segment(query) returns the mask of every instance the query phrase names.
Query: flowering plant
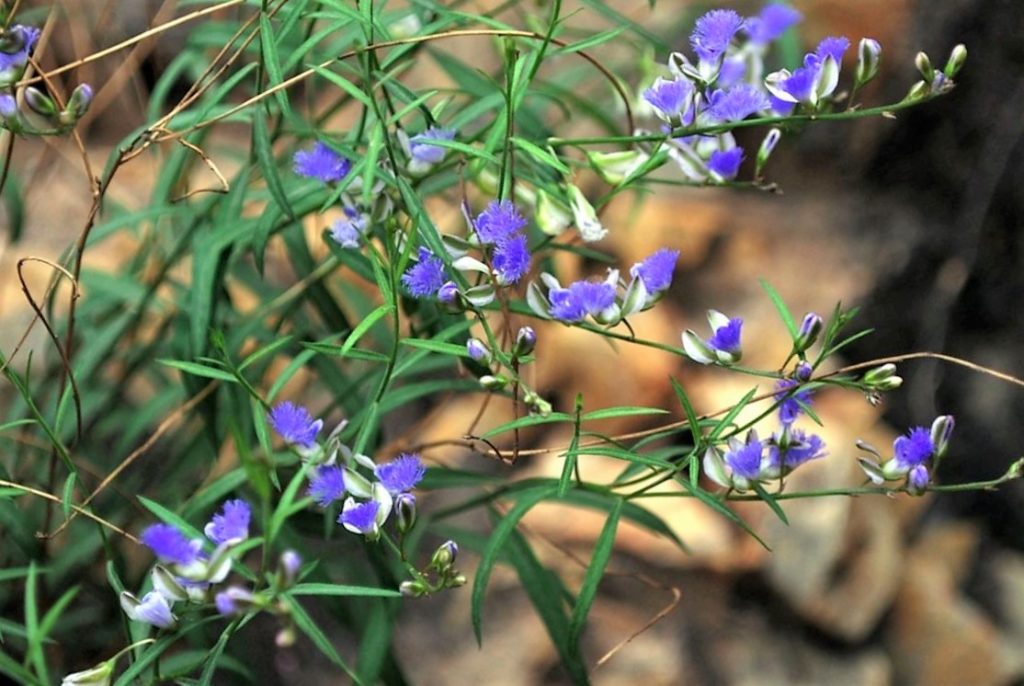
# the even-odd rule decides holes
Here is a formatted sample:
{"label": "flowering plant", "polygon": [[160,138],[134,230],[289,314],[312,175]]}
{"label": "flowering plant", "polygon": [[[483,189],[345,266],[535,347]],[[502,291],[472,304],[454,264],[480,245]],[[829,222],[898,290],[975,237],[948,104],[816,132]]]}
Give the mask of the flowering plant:
{"label": "flowering plant", "polygon": [[[906,494],[991,487],[1019,476],[1019,464],[992,482],[937,484],[939,463],[950,449],[954,420],[946,413],[894,440],[890,457],[862,442],[864,480],[827,492],[791,490],[790,479],[807,463],[855,459],[850,446],[824,443],[815,398],[836,389],[863,394],[872,404],[902,384],[894,364],[884,359],[840,367],[836,355],[864,333],[849,331],[854,312],[841,308],[796,319],[773,287],[763,284],[785,330],[789,354],[768,369],[742,366],[752,346],[742,313],[708,310],[708,326],[681,327],[671,338],[644,339],[633,326],[676,297],[684,250],[662,245],[634,262],[610,255],[609,240],[628,231],[605,212],[619,193],[673,185],[770,190],[769,159],[806,125],[888,115],[950,93],[967,55],[958,45],[940,70],[922,53],[914,63],[920,77],[899,102],[868,107],[857,98],[880,73],[881,45],[871,38],[821,37],[798,60],[784,60],[775,47],[784,37],[796,46],[801,13],[786,4],[768,4],[752,17],[717,8],[696,18],[688,41],[674,41],[642,72],[624,65],[621,79],[598,56],[632,24],[578,39],[559,0],[526,9],[529,29],[427,3],[268,1],[238,4],[245,21],[211,20],[218,8],[194,11],[176,22],[194,22],[188,45],[153,85],[154,108],[92,181],[94,203],[73,259],[56,270],[76,288],[60,326],[31,300],[58,351],[46,374],[11,364],[21,347],[4,352],[0,365],[18,396],[0,430],[30,432],[44,470],[0,462],[0,514],[19,544],[7,578],[25,579],[26,617],[11,632],[24,639],[24,660],[0,658],[0,673],[25,683],[48,683],[53,663],[43,644],[77,594],[74,578],[99,554],[109,610],[91,648],[129,646],[98,665],[69,664],[64,684],[216,683],[225,670],[259,683],[233,651],[242,635],[269,620],[279,651],[305,640],[354,683],[404,682],[393,638],[400,604],[470,585],[470,621],[481,642],[488,585],[498,563],[513,567],[575,684],[590,679],[580,641],[623,519],[685,546],[679,535],[644,503],[656,497],[695,498],[758,538],[730,502],[756,499],[785,521],[784,500],[825,495]],[[553,341],[566,332],[622,345],[621,355],[661,350],[689,371],[702,366],[764,382],[719,412],[700,413],[680,379],[664,378],[679,407],[628,405],[592,408],[576,389],[545,385],[534,371],[557,353]],[[10,136],[66,134],[82,121],[94,97],[90,86],[76,86],[65,102],[31,76],[40,33],[8,16],[0,41],[0,123]],[[579,589],[572,592],[537,556],[518,526],[546,500],[599,510],[605,519]],[[127,225],[139,225],[141,256],[116,278],[82,272],[81,252]],[[160,156],[162,168],[151,201],[139,210],[102,203],[115,176],[136,157]],[[495,48],[496,69],[484,75],[439,48],[457,38]],[[676,419],[624,435],[603,434],[599,421],[673,414]],[[600,78],[601,97],[615,93],[616,106],[600,109],[572,90],[584,71]],[[420,88],[405,72],[429,57],[454,85]],[[559,100],[598,134],[555,136]],[[438,407],[465,400],[458,436],[436,434]],[[556,475],[521,477],[521,459],[561,457]],[[625,462],[612,479],[585,478],[583,464],[592,457]],[[564,429],[555,450],[531,444],[532,430]],[[194,183],[196,166],[213,173],[221,186],[178,193]],[[185,76],[191,84],[176,105],[162,100]],[[572,272],[585,258],[604,267]]]}

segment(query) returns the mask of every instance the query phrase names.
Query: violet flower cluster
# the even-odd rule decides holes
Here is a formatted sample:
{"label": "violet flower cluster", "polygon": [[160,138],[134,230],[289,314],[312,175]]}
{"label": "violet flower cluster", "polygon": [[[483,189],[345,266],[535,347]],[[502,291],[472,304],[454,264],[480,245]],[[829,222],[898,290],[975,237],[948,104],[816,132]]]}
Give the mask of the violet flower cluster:
{"label": "violet flower cluster", "polygon": [[[664,133],[695,127],[723,127],[721,132],[676,136],[668,141],[667,153],[690,181],[720,183],[736,178],[746,154],[728,130],[728,126],[753,116],[789,116],[798,106],[814,112],[828,104],[838,85],[841,63],[851,43],[844,37],[827,37],[803,59],[803,67],[791,73],[783,70],[764,75],[764,62],[772,43],[803,19],[800,13],[787,5],[768,4],[755,16],[745,18],[732,10],[714,9],[698,18],[690,37],[692,57],[683,52],[672,53],[664,70],[641,92],[641,108],[661,120]],[[856,78],[858,87],[875,76],[881,51],[877,41],[866,39],[862,43]],[[775,128],[765,138],[757,154],[758,173],[782,135]],[[616,164],[627,164],[624,155],[633,154],[632,165],[646,161],[649,153],[639,150],[619,154]],[[606,160],[591,158],[591,162],[600,168]]]}
{"label": "violet flower cluster", "polygon": [[[469,287],[461,288],[449,273],[442,259],[425,246],[417,250],[415,263],[409,267],[401,277],[402,283],[413,297],[421,299],[437,299],[443,303],[455,306],[473,305],[480,308],[494,301],[497,289],[516,285],[528,272],[532,261],[525,230],[529,222],[511,200],[493,200],[475,218],[464,205],[463,210],[470,232],[466,239],[444,235],[444,244],[453,268],[464,276],[463,281],[472,282]],[[477,252],[481,257],[472,256],[471,252]]]}
{"label": "violet flower cluster", "polygon": [[456,129],[438,127],[432,125],[420,133],[410,137],[403,131],[399,130],[398,136],[400,144],[408,157],[407,171],[414,176],[421,176],[426,174],[443,161],[446,156],[448,148],[442,145],[436,145],[438,141],[451,141],[455,139]]}
{"label": "violet flower cluster", "polygon": [[802,387],[798,379],[781,379],[777,384],[775,398],[778,404],[779,428],[763,441],[755,430],[749,431],[743,442],[736,437],[730,439],[724,451],[712,445],[705,453],[703,464],[705,474],[719,485],[739,491],[749,490],[756,485],[783,478],[801,465],[826,455],[824,441],[817,435],[795,427],[795,422],[811,404],[811,391]]}
{"label": "violet flower cluster", "polygon": [[884,459],[877,449],[864,442],[859,442],[858,447],[876,457],[877,461],[859,457],[860,466],[871,481],[878,485],[888,481],[903,481],[906,489],[913,494],[922,494],[931,481],[937,464],[946,453],[955,423],[952,415],[944,415],[936,418],[930,428],[920,426],[910,429],[907,434],[896,438],[893,444],[893,456],[889,459]]}
{"label": "violet flower cluster", "polygon": [[275,432],[297,451],[312,468],[307,493],[319,507],[326,508],[342,500],[342,508],[337,520],[345,529],[374,541],[380,537],[382,528],[394,512],[401,535],[413,527],[416,516],[416,499],[412,491],[425,475],[425,467],[417,454],[403,454],[391,462],[376,464],[370,457],[355,452],[338,437],[348,423],[342,422],[330,434],[322,446],[316,438],[323,425],[322,420],[316,419],[304,408],[289,402],[282,402],[270,410],[267,420]]}
{"label": "violet flower cluster", "polygon": [[[297,151],[293,157],[293,170],[296,175],[316,180],[326,184],[343,184],[347,190],[341,193],[340,206],[343,215],[334,221],[330,228],[330,235],[333,241],[345,249],[357,249],[361,247],[371,223],[373,216],[383,216],[391,212],[391,203],[387,194],[376,192],[377,206],[368,208],[362,207],[353,197],[349,191],[361,188],[361,178],[350,178],[354,164],[323,141],[316,141],[312,147]],[[382,186],[374,191],[382,191]]]}
{"label": "violet flower cluster", "polygon": [[[725,451],[714,445],[705,450],[703,468],[706,475],[721,486],[739,491],[746,491],[758,485],[783,478],[803,464],[825,456],[825,443],[819,436],[796,427],[796,422],[812,405],[812,390],[804,385],[811,377],[814,368],[805,360],[805,353],[815,342],[823,327],[821,316],[808,312],[794,336],[793,352],[799,359],[791,375],[776,382],[774,397],[776,402],[779,428],[763,441],[755,430],[750,430],[743,441],[734,436],[729,440]],[[693,331],[683,333],[683,351],[693,360],[703,364],[734,364],[741,356],[740,338],[742,319],[730,319],[716,311],[711,311],[708,318],[714,333],[708,340],[701,340]]]}
{"label": "violet flower cluster", "polygon": [[173,604],[182,601],[201,603],[206,601],[213,586],[224,581],[230,572],[237,547],[249,537],[251,510],[249,504],[242,500],[228,500],[204,528],[205,538],[191,538],[175,526],[164,523],[150,525],[140,535],[141,542],[152,551],[158,560],[151,573],[152,587],[141,599],[126,591],[121,594],[120,600],[123,609],[130,619],[165,629],[176,625],[177,619],[173,612]]}
{"label": "violet flower cluster", "polygon": [[630,281],[625,283],[617,269],[610,269],[603,280],[580,280],[564,286],[552,274],[542,273],[539,278],[547,289],[546,294],[536,282],[531,283],[527,293],[527,301],[534,313],[543,318],[552,319],[568,324],[578,324],[589,318],[602,326],[612,326],[634,314],[651,308],[661,299],[671,284],[679,254],[676,250],[660,249],[629,269]]}

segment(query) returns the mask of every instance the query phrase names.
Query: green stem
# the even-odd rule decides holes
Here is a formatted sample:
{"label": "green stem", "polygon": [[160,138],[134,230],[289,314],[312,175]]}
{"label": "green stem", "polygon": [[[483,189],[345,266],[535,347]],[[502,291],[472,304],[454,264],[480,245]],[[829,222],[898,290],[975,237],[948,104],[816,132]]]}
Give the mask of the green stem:
{"label": "green stem", "polygon": [[551,137],[546,140],[550,145],[570,145],[619,144],[666,141],[667,139],[687,136],[716,134],[743,128],[780,125],[800,122],[823,121],[844,121],[876,116],[886,116],[898,111],[919,105],[939,97],[943,93],[932,93],[919,98],[871,108],[838,112],[810,113],[785,116],[763,117],[736,122],[679,128],[667,133],[630,136],[614,136],[569,138]]}

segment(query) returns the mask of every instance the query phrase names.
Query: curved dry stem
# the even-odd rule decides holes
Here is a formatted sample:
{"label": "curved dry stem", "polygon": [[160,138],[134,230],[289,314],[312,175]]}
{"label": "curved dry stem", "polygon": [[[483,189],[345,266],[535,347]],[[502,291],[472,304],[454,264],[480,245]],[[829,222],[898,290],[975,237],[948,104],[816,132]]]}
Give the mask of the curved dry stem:
{"label": "curved dry stem", "polygon": [[[461,29],[423,36],[417,36],[374,43],[351,50],[297,74],[255,95],[226,111],[208,119],[197,123],[187,129],[160,137],[153,137],[150,142],[159,142],[174,137],[181,137],[230,117],[260,102],[276,93],[299,83],[334,63],[369,52],[385,48],[419,44],[454,38],[484,36],[528,38],[526,39],[548,41],[562,47],[567,47],[570,43],[530,31],[491,29]],[[616,91],[624,105],[629,131],[633,131],[635,127],[629,96],[609,69],[583,50],[573,52],[595,67],[609,82]],[[157,126],[165,126],[167,117],[157,122]]]}
{"label": "curved dry stem", "polygon": [[[67,504],[72,510],[104,526],[137,544],[141,544],[138,538],[112,523],[77,505],[73,504]],[[42,498],[52,503],[58,503],[63,504],[64,500],[50,493],[9,481],[0,479],[0,486],[11,488]],[[47,535],[40,532],[37,536],[44,539]]]}
{"label": "curved dry stem", "polygon": [[39,76],[23,79],[13,86],[19,89],[24,86],[31,85],[65,72],[73,70],[83,65],[102,59],[173,28],[235,5],[243,4],[246,0],[226,0],[219,4],[193,12],[150,29],[125,40],[119,43],[70,63],[46,72],[41,72]]}
{"label": "curved dry stem", "polygon": [[[154,432],[148,437],[146,441],[121,461],[81,503],[82,507],[88,506],[91,502],[139,458],[143,455],[169,430],[177,424],[184,416],[205,399],[218,387],[220,382],[215,380],[210,382],[194,396],[163,420]],[[71,522],[78,512],[77,510],[67,518],[52,532],[41,534],[40,538],[51,538],[60,534]]]}
{"label": "curved dry stem", "polygon": [[[77,278],[61,265],[44,258],[31,256],[19,259],[16,265],[17,274],[24,295],[35,314],[35,318],[43,323],[59,354],[64,372],[71,385],[76,413],[76,431],[80,439],[83,424],[80,393],[70,363],[67,352],[62,345],[60,340],[44,313],[40,304],[36,302],[24,277],[23,270],[25,264],[29,262],[38,262],[46,265],[57,271],[71,282],[72,288],[71,300],[74,301],[81,297]],[[8,360],[0,370],[5,369],[9,362]]]}

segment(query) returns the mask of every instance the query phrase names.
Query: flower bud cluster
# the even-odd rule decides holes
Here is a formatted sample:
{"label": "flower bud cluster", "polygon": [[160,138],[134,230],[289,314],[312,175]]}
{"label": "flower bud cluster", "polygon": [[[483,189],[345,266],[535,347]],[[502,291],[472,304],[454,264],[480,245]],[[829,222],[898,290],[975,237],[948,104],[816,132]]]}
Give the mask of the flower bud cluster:
{"label": "flower bud cluster", "polygon": [[416,578],[402,582],[399,589],[402,594],[409,597],[422,597],[441,590],[460,587],[468,583],[465,575],[458,571],[454,565],[458,552],[458,546],[453,540],[447,540],[435,550],[427,567],[419,573]]}
{"label": "flower bud cluster", "polygon": [[939,463],[946,453],[955,423],[952,415],[944,415],[936,418],[930,428],[916,427],[909,430],[906,435],[900,436],[893,442],[893,457],[885,460],[876,448],[864,442],[858,442],[858,447],[877,459],[859,458],[858,462],[869,479],[874,483],[879,485],[889,481],[903,481],[906,491],[917,496],[926,490]]}
{"label": "flower bud cluster", "polygon": [[537,316],[570,324],[580,323],[589,318],[599,325],[610,327],[637,313],[651,308],[662,298],[671,284],[679,252],[662,248],[630,268],[630,282],[622,280],[618,269],[609,269],[607,276],[601,281],[581,280],[564,287],[553,274],[541,273],[540,280],[547,289],[546,294],[535,281],[527,289],[527,303]]}
{"label": "flower bud cluster", "polygon": [[140,598],[127,591],[122,592],[120,598],[121,606],[131,620],[150,624],[162,629],[173,628],[179,619],[172,613],[175,602],[203,603],[209,600],[212,588],[224,581],[230,572],[238,548],[249,536],[251,508],[244,500],[228,500],[204,528],[205,537],[190,538],[177,527],[169,524],[155,524],[146,528],[139,538],[155,554],[159,561],[151,572],[152,589]]}
{"label": "flower bud cluster", "polygon": [[93,89],[87,84],[80,84],[73,90],[64,107],[58,106],[53,97],[43,90],[34,86],[20,88],[20,96],[25,108],[19,107],[17,85],[24,76],[29,65],[32,52],[39,38],[40,29],[29,26],[16,24],[6,29],[0,28],[0,127],[15,133],[40,135],[62,133],[72,128],[86,113],[93,99]]}

